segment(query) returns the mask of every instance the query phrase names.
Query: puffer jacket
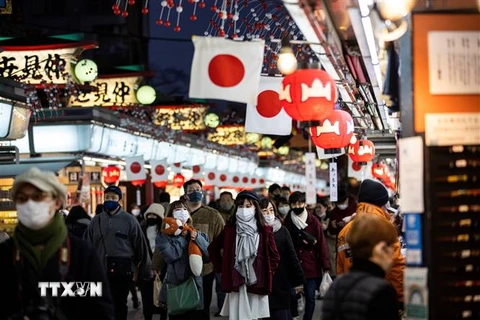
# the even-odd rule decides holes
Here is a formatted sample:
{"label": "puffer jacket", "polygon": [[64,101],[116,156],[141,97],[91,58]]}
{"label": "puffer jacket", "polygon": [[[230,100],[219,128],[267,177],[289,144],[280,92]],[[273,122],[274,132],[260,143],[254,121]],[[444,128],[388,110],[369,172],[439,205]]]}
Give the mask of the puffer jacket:
{"label": "puffer jacket", "polygon": [[[391,283],[395,290],[399,301],[403,303],[404,299],[403,287],[405,263],[405,259],[401,252],[401,247],[399,242],[397,241],[394,245],[393,265],[390,271],[386,275],[386,279]],[[342,230],[338,235],[337,246],[337,275],[345,273],[351,268],[352,262],[352,256],[347,242],[346,241],[347,236],[352,226],[353,218]],[[371,204],[362,202],[358,204],[356,215],[369,214],[374,214],[391,222],[390,218],[387,213],[382,210],[381,208]]]}

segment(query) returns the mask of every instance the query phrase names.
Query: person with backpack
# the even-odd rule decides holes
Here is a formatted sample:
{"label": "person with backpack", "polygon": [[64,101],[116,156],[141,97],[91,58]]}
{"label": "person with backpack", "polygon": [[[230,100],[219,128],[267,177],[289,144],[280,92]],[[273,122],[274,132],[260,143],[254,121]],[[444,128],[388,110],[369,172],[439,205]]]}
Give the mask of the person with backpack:
{"label": "person with backpack", "polygon": [[[12,238],[0,244],[0,281],[1,285],[0,296],[1,305],[0,312],[0,319],[114,319],[112,299],[110,294],[109,285],[96,252],[90,245],[77,237],[69,235],[62,213],[58,210],[66,203],[66,187],[61,184],[53,172],[42,171],[34,167],[15,178],[10,194],[16,206],[18,222]],[[87,285],[92,282],[101,285],[101,296],[90,296]],[[75,296],[61,296],[65,291],[60,282],[74,283],[71,289]],[[40,286],[40,283],[58,283],[59,287],[57,297],[51,287]],[[85,297],[79,297],[80,293],[84,293]],[[81,282],[84,286],[78,287]]]}
{"label": "person with backpack", "polygon": [[353,263],[349,272],[337,277],[325,295],[322,307],[322,320],[352,319],[365,320],[400,320],[398,302],[395,290],[385,278],[385,274],[390,270],[394,262],[395,243],[398,242],[396,229],[390,222],[376,215],[360,215],[354,219],[347,237],[347,241],[350,247]]}

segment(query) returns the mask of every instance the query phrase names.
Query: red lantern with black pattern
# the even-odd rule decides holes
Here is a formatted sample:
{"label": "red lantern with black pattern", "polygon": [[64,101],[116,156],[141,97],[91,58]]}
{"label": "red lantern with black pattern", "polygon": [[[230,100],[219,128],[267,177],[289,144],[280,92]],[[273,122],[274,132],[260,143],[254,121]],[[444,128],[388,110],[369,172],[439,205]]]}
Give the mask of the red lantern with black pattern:
{"label": "red lantern with black pattern", "polygon": [[362,140],[358,139],[354,144],[349,145],[348,150],[348,154],[352,161],[357,163],[360,165],[365,165],[374,158],[375,154],[375,147],[373,143],[369,140]]}
{"label": "red lantern with black pattern", "polygon": [[318,126],[314,126],[310,128],[310,134],[315,145],[325,150],[326,155],[327,154],[341,153],[341,148],[348,146],[353,135],[354,131],[354,124],[353,119],[348,112],[340,110],[333,110],[325,119],[321,120]]}
{"label": "red lantern with black pattern", "polygon": [[321,120],[328,116],[332,111],[338,99],[338,95],[335,81],[331,78],[327,72],[319,69],[301,69],[289,75],[285,76],[282,82],[282,87],[279,96],[281,105],[285,110],[294,120],[301,121],[316,121]]}
{"label": "red lantern with black pattern", "polygon": [[182,187],[185,181],[185,177],[180,173],[176,173],[173,178],[172,183],[175,187],[180,188]]}

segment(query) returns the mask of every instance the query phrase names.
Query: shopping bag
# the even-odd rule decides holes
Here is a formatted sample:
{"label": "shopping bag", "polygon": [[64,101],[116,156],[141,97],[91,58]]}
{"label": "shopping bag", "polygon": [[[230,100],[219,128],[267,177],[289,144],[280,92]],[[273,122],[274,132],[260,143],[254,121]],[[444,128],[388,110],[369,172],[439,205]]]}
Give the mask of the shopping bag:
{"label": "shopping bag", "polygon": [[177,286],[170,284],[167,285],[167,306],[169,315],[177,315],[182,314],[189,311],[196,310],[200,306],[201,302],[199,292],[193,277],[190,277],[183,283]]}
{"label": "shopping bag", "polygon": [[324,297],[333,281],[332,280],[328,272],[325,272],[323,276],[322,281],[320,287],[320,294],[323,298]]}
{"label": "shopping bag", "polygon": [[160,292],[162,284],[161,279],[160,281],[160,276],[157,274],[154,279],[153,284],[153,305],[159,307],[160,305],[159,296],[160,298]]}

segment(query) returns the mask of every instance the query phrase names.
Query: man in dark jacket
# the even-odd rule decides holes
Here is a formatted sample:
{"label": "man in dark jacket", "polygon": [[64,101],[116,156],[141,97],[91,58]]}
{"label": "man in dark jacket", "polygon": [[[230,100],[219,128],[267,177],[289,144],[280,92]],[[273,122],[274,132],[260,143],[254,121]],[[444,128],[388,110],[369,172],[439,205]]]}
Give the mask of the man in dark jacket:
{"label": "man in dark jacket", "polygon": [[104,271],[108,276],[115,308],[115,318],[118,320],[126,320],[128,311],[127,302],[128,293],[136,265],[139,269],[139,277],[146,280],[152,278],[151,267],[151,261],[147,242],[141,229],[140,225],[134,216],[123,211],[119,203],[122,196],[120,188],[113,186],[109,186],[104,193],[104,212],[94,217],[91,222],[85,234],[84,238],[95,247],[99,255],[103,260]]}
{"label": "man in dark jacket", "polygon": [[306,282],[304,289],[306,304],[303,320],[311,320],[315,309],[315,291],[319,288],[323,273],[330,269],[330,264],[327,245],[321,225],[317,218],[306,211],[306,200],[305,193],[297,191],[291,194],[289,201],[292,210],[285,219],[285,226],[289,231],[306,278]]}
{"label": "man in dark jacket", "polygon": [[[58,210],[64,205],[66,197],[66,189],[58,180],[54,173],[42,171],[36,168],[32,168],[17,177],[11,190],[11,197],[15,201],[19,223],[16,227],[14,237],[0,245],[0,281],[1,285],[0,296],[1,305],[0,312],[0,319],[12,318],[17,319],[113,319],[113,309],[111,296],[105,275],[102,271],[99,259],[94,249],[87,243],[76,237],[69,236],[62,214]],[[101,290],[89,290],[88,287],[93,281],[95,286],[100,284]],[[71,285],[68,290],[59,282],[65,282]],[[58,285],[58,291],[54,289],[51,285]]]}
{"label": "man in dark jacket", "polygon": [[394,260],[394,244],[398,242],[396,230],[392,224],[387,220],[375,215],[367,215],[363,214],[355,218],[351,225],[347,239],[353,258],[353,264],[350,271],[336,279],[325,296],[322,308],[322,320],[348,319],[363,320],[394,320],[399,319],[399,307],[395,290],[389,282],[385,280],[385,274],[392,267]]}

